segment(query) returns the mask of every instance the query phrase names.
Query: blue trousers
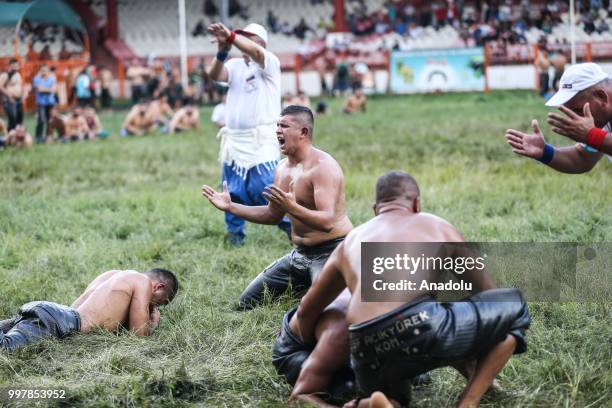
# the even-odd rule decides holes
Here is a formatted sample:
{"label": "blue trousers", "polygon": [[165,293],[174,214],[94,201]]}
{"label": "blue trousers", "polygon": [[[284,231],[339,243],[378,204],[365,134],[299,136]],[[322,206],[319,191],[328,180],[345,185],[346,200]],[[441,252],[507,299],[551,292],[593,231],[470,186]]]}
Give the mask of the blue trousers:
{"label": "blue trousers", "polygon": [[[274,161],[260,164],[247,170],[239,170],[231,164],[224,163],[222,171],[222,180],[227,182],[232,201],[241,204],[251,206],[260,206],[268,204],[267,200],[261,194],[265,187],[273,183],[275,170],[278,162]],[[243,238],[245,237],[245,220],[225,211],[225,216],[226,230],[230,233]],[[285,217],[282,222],[278,225],[283,231],[288,231],[290,227],[290,221]]]}

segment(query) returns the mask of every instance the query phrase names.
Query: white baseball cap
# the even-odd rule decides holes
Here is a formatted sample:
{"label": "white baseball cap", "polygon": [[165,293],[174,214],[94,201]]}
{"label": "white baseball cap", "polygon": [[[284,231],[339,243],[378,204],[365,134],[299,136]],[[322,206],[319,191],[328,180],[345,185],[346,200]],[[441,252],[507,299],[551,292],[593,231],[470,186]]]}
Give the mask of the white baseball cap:
{"label": "white baseball cap", "polygon": [[608,78],[608,74],[604,72],[600,66],[594,63],[583,63],[573,65],[567,68],[560,79],[559,90],[546,102],[546,106],[555,107],[565,104],[579,92],[588,88]]}
{"label": "white baseball cap", "polygon": [[248,25],[243,29],[234,31],[237,33],[248,37],[254,35],[255,35],[262,39],[267,46],[268,40],[268,36],[267,31],[261,24],[252,23]]}

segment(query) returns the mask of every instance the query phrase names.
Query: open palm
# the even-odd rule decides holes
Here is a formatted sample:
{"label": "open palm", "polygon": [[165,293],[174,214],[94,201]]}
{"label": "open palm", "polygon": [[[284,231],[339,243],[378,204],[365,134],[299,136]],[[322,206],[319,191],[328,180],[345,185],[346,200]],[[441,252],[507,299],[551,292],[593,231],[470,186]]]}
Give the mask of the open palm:
{"label": "open palm", "polygon": [[538,159],[542,157],[545,145],[545,140],[537,120],[533,119],[532,124],[533,133],[525,133],[512,129],[508,129],[505,135],[508,143],[512,148],[513,152],[531,158]]}
{"label": "open palm", "polygon": [[228,189],[227,184],[224,180],[223,184],[223,188],[222,192],[217,192],[211,187],[207,185],[202,185],[202,195],[209,200],[211,204],[220,210],[225,211],[229,210],[231,203],[231,198]]}

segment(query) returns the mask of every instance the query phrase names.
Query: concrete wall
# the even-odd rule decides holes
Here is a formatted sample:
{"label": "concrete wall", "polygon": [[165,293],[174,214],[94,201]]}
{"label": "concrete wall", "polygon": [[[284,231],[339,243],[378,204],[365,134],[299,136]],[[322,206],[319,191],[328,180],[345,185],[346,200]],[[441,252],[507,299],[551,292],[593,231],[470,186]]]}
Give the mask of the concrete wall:
{"label": "concrete wall", "polygon": [[[523,65],[495,66],[489,67],[488,75],[489,87],[493,90],[524,89],[535,89],[536,81],[536,72],[534,66],[530,64]],[[300,76],[300,85],[302,89],[311,96],[316,96],[320,95],[321,87],[319,76],[315,71],[303,71]],[[388,73],[384,70],[377,70],[374,75],[375,81],[375,89],[377,93],[383,93],[387,91]],[[283,93],[288,91],[295,94],[295,73],[291,72],[282,73],[282,85]],[[605,71],[612,75],[612,62],[600,64]],[[327,80],[328,87],[333,83],[333,75],[328,73]],[[551,67],[550,77],[552,80],[554,73]]]}
{"label": "concrete wall", "polygon": [[[489,66],[488,79],[490,89],[495,90],[522,89],[535,89],[536,79],[536,74],[534,66],[530,64],[523,65],[497,66]],[[300,74],[300,88],[311,96],[320,96],[322,89],[319,74],[313,70],[311,71],[302,71]],[[378,70],[374,72],[374,79],[375,85],[374,89],[366,90],[369,93],[386,93],[388,84],[388,73],[384,70]],[[283,72],[281,78],[281,88],[283,94],[287,92],[294,94],[296,93],[296,74],[293,72]],[[600,64],[605,71],[612,75],[612,62],[609,62]],[[333,81],[333,74],[329,72],[326,76],[326,81],[328,88],[331,88]],[[112,85],[112,94],[116,96],[119,89],[118,80]],[[130,96],[130,87],[126,82],[126,96]],[[553,78],[554,73],[551,68],[550,78]]]}

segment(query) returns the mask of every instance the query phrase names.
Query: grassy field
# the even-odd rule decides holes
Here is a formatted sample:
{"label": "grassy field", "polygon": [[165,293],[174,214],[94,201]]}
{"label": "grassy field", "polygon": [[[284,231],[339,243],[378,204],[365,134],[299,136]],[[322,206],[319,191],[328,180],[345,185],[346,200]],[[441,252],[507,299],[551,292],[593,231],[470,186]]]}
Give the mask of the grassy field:
{"label": "grassy field", "polygon": [[[264,267],[290,249],[290,245],[277,228],[249,225],[247,246],[237,249],[225,247],[223,216],[199,196],[202,183],[219,184],[218,145],[213,126],[207,123],[199,133],[124,139],[117,136],[124,112],[103,115],[102,119],[113,135],[106,141],[64,145],[37,146],[28,151],[0,151],[0,318],[7,317],[26,301],[43,299],[70,304],[94,276],[108,269],[146,269],[158,265],[177,271],[183,288],[178,299],[163,311],[159,329],[149,338],[103,332],[40,343],[11,355],[0,353],[0,386],[31,386],[67,389],[67,406],[286,406],[290,389],[271,366],[271,348],[285,310],[297,301],[290,297],[248,313],[232,311],[242,289]],[[370,218],[375,179],[385,171],[401,168],[413,174],[422,187],[422,210],[440,215],[459,227],[468,241],[565,241],[582,243],[612,241],[612,163],[603,160],[589,174],[574,176],[559,174],[535,162],[513,155],[503,136],[507,127],[526,129],[532,117],[545,118],[544,102],[528,92],[372,98],[364,116],[339,116],[340,101],[331,102],[332,115],[316,119],[315,144],[335,156],[345,171],[348,214],[356,226]],[[612,306],[605,303],[531,303],[533,322],[528,353],[512,359],[500,376],[501,383],[516,395],[485,398],[483,406],[593,407],[610,406],[612,383]],[[416,389],[412,403],[418,407],[452,406],[465,383],[453,370],[435,370],[432,384]],[[550,143],[569,144],[544,126]],[[204,108],[202,120],[206,123],[212,109]]]}

